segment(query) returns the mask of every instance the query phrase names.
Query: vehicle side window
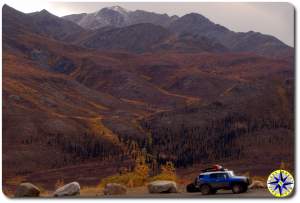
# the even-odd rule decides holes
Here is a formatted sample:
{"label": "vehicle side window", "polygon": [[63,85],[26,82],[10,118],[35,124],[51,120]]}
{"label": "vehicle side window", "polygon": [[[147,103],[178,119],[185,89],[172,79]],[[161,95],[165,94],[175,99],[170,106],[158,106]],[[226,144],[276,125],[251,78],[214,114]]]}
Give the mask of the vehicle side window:
{"label": "vehicle side window", "polygon": [[210,174],[210,178],[215,179],[227,179],[228,178],[228,174],[224,173],[213,173],[215,174]]}
{"label": "vehicle side window", "polygon": [[223,179],[227,179],[228,178],[228,174],[224,173],[220,173],[218,177],[218,178]]}
{"label": "vehicle side window", "polygon": [[211,173],[209,177],[213,179],[215,179],[219,176],[218,175],[217,173],[213,173],[212,175]]}

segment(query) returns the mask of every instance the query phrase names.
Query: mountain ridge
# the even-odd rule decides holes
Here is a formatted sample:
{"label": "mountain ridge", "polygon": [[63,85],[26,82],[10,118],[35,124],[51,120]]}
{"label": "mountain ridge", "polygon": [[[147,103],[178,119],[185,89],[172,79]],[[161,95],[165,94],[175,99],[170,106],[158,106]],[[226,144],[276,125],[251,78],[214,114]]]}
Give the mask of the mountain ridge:
{"label": "mountain ridge", "polygon": [[[251,31],[247,32],[234,32],[221,25],[214,23],[204,16],[197,13],[190,13],[172,20],[167,14],[159,14],[138,10],[132,12],[127,11],[120,7],[114,7],[112,8],[103,8],[97,12],[90,14],[77,14],[84,16],[89,15],[103,20],[100,24],[92,19],[89,23],[97,28],[92,30],[83,28],[74,22],[69,20],[65,17],[60,18],[45,10],[26,14],[19,12],[18,15],[22,15],[22,19],[16,21],[23,21],[21,25],[17,25],[10,27],[11,31],[20,27],[27,25],[23,30],[32,29],[33,32],[42,34],[67,43],[71,43],[87,47],[102,50],[115,50],[114,40],[117,41],[121,37],[123,40],[120,45],[124,51],[128,51],[137,53],[158,51],[201,52],[205,51],[220,52],[228,51],[226,52],[252,52],[262,56],[275,57],[293,57],[293,48],[288,46],[273,36]],[[161,41],[151,41],[154,37],[155,33],[150,34],[153,36],[139,38],[138,33],[147,33],[147,27],[140,26],[138,30],[135,25],[145,23],[152,23],[153,27],[158,26],[162,27],[158,33],[169,32],[169,38]],[[112,47],[102,45],[108,42],[101,40],[99,29],[107,27],[115,27],[109,31],[113,35],[108,37],[112,39]],[[14,10],[5,6],[3,7],[4,15],[4,21],[6,12],[14,13]],[[143,47],[145,44],[149,44],[140,50],[132,47],[133,46]],[[113,36],[119,36],[114,39],[111,38]],[[121,36],[118,32],[125,33]],[[123,18],[125,12],[127,17]],[[17,23],[12,21],[10,24]],[[127,20],[131,18],[136,20]],[[221,48],[218,51],[217,47]]]}
{"label": "mountain ridge", "polygon": [[106,7],[99,10],[91,13],[73,14],[61,17],[76,23],[86,29],[97,29],[105,26],[109,26],[122,27],[142,23],[153,23],[159,25],[166,26],[170,24],[173,20],[177,19],[177,16],[169,16],[166,14],[158,14],[154,12],[150,12],[141,10],[130,11],[123,8],[119,6],[114,6],[110,7]]}
{"label": "mountain ridge", "polygon": [[[276,57],[287,56],[292,56],[293,48],[285,44],[274,36],[259,33],[254,31],[244,32],[235,32],[221,25],[214,23],[204,16],[198,13],[191,13],[181,16],[183,17],[173,16],[169,16],[166,14],[160,14],[139,10],[133,11],[129,11],[117,6],[118,9],[109,8],[103,8],[96,12],[89,14],[85,14],[85,16],[89,15],[99,19],[96,20],[90,19],[89,23],[95,26],[91,29],[96,29],[100,27],[110,26],[119,27],[126,27],[135,24],[149,22],[156,25],[159,25],[171,31],[180,35],[184,34],[197,35],[205,37],[210,40],[215,41],[214,43],[219,43],[226,47],[229,51],[238,52],[242,51],[245,52],[253,52],[260,55]],[[82,20],[74,19],[80,16],[64,16],[63,18],[68,19],[86,28],[90,29],[91,27],[81,24]]]}

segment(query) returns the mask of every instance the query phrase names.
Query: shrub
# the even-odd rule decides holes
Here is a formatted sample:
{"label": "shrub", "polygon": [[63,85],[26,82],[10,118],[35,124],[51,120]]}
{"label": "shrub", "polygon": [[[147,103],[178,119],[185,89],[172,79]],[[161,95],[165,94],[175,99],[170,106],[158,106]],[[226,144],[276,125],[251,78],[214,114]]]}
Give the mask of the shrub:
{"label": "shrub", "polygon": [[62,179],[58,179],[55,184],[55,188],[57,189],[65,185],[64,182],[64,180]]}
{"label": "shrub", "polygon": [[102,179],[100,186],[103,187],[107,184],[110,183],[117,183],[125,185],[128,187],[134,187],[143,186],[147,180],[148,179],[134,172],[129,172],[131,173],[125,173],[127,174],[109,176],[109,177]]}
{"label": "shrub", "polygon": [[125,185],[128,187],[134,187],[143,186],[147,180],[149,172],[149,168],[145,161],[145,157],[141,156],[136,159],[136,162],[135,167],[133,171],[133,172],[126,173],[118,175],[108,176],[110,177],[105,178],[101,181],[100,186],[104,187],[107,183],[117,183]]}
{"label": "shrub", "polygon": [[164,180],[177,181],[177,177],[175,176],[170,176],[169,174],[165,174],[161,173],[162,174],[159,174],[155,176],[149,178],[149,182],[159,180]]}
{"label": "shrub", "polygon": [[101,183],[100,183],[99,187],[105,187],[106,184],[111,183],[117,183],[125,185],[128,187],[137,187],[145,185],[148,182],[158,180],[164,180],[177,181],[176,172],[175,173],[175,168],[172,162],[167,162],[165,165],[161,166],[161,173],[156,176],[150,177],[149,176],[149,168],[145,161],[144,157],[142,156],[138,158],[137,158],[135,167],[133,171],[127,173],[110,176],[106,178],[102,179]]}
{"label": "shrub", "polygon": [[177,180],[176,171],[174,166],[172,162],[167,162],[165,165],[161,166],[161,173],[157,175],[150,178],[149,177],[149,181],[162,180],[178,181]]}

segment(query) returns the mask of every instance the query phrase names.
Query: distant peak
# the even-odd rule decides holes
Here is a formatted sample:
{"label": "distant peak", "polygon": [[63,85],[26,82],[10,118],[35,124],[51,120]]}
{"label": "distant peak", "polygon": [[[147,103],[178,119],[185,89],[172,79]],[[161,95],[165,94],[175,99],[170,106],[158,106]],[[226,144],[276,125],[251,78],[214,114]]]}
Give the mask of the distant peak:
{"label": "distant peak", "polygon": [[6,4],[4,4],[2,8],[3,10],[4,12],[4,10],[17,11],[17,10],[10,6]]}
{"label": "distant peak", "polygon": [[4,9],[7,8],[11,8],[9,5],[5,4],[4,4],[2,8]]}
{"label": "distant peak", "polygon": [[111,6],[113,7],[108,7],[108,9],[116,11],[121,13],[125,13],[129,12],[129,11],[119,6]]}
{"label": "distant peak", "polygon": [[169,16],[174,20],[180,19],[179,18],[179,16],[175,15],[171,15],[173,16]]}
{"label": "distant peak", "polygon": [[202,15],[198,13],[190,13],[183,16],[184,17],[188,17],[201,19],[205,20],[209,20],[209,19]]}
{"label": "distant peak", "polygon": [[129,14],[127,13],[131,12],[119,6],[110,6],[112,7],[107,7],[103,8],[97,12],[94,13],[94,15],[97,15],[99,13],[109,11],[113,11],[123,15]]}
{"label": "distant peak", "polygon": [[40,11],[40,13],[45,14],[50,14],[50,12],[45,9],[44,9]]}
{"label": "distant peak", "polygon": [[56,16],[52,14],[48,11],[45,9],[35,12],[31,13],[28,13],[28,15],[35,16],[39,16],[50,17],[54,17],[52,16],[56,17]]}

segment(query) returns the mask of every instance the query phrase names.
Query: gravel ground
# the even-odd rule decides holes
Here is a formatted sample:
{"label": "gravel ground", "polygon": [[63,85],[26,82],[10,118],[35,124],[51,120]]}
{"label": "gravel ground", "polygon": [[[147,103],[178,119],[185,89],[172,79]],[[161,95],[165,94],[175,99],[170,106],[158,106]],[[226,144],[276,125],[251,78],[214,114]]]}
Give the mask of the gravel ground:
{"label": "gravel ground", "polygon": [[238,194],[234,194],[229,190],[219,190],[216,194],[212,195],[203,195],[200,193],[188,193],[184,191],[183,192],[175,193],[155,194],[149,194],[146,187],[141,187],[137,188],[129,189],[127,195],[117,196],[106,196],[109,198],[271,198],[273,197],[268,190],[269,189],[257,189],[249,190],[245,193]]}

